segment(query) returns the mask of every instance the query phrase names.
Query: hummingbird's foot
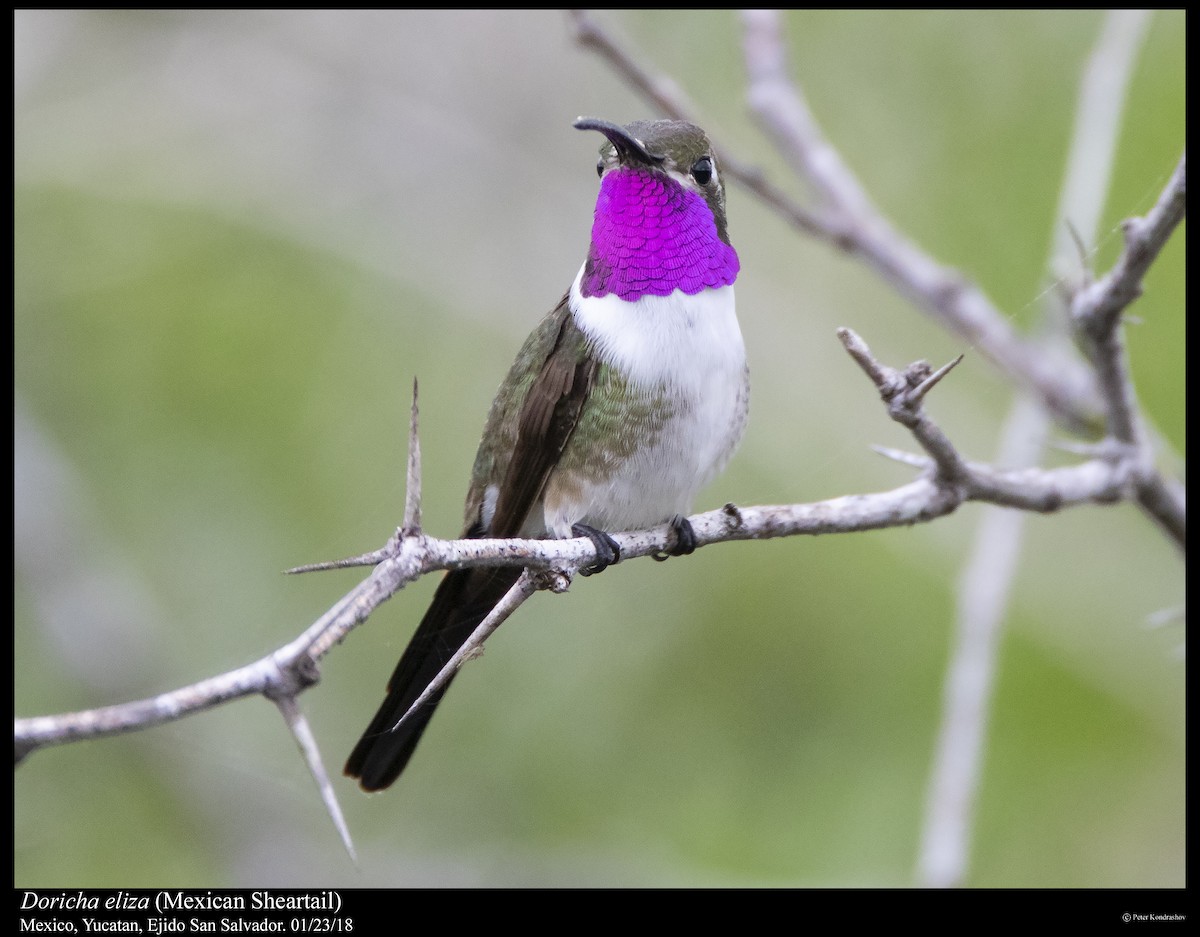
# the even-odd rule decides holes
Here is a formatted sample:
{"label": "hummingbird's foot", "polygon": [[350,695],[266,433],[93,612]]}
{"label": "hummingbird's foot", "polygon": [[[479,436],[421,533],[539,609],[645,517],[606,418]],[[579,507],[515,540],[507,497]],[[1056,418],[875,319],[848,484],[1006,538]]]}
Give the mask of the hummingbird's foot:
{"label": "hummingbird's foot", "polygon": [[674,515],[669,522],[675,535],[675,544],[669,549],[652,555],[656,561],[665,561],[668,557],[687,555],[693,553],[696,547],[696,538],[694,530],[688,519],[680,515]]}
{"label": "hummingbird's foot", "polygon": [[601,572],[611,565],[619,561],[620,557],[620,547],[609,534],[584,524],[574,524],[571,532],[578,537],[587,537],[593,544],[597,554],[595,563],[580,569],[580,575],[588,576]]}

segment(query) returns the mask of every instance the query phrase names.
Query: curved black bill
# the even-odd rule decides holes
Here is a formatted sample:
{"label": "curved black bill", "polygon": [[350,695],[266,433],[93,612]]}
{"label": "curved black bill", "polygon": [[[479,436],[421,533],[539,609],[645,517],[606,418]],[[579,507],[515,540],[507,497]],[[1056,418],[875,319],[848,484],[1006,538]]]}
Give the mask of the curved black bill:
{"label": "curved black bill", "polygon": [[665,156],[652,154],[623,127],[610,121],[597,118],[579,117],[574,123],[574,128],[582,130],[595,130],[603,133],[616,149],[619,157],[623,162],[631,158],[653,166],[664,161]]}

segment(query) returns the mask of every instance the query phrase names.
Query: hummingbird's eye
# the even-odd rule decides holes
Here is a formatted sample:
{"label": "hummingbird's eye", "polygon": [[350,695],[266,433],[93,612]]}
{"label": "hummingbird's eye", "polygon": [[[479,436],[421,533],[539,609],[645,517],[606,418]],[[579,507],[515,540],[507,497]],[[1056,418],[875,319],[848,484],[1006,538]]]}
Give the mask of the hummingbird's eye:
{"label": "hummingbird's eye", "polygon": [[598,161],[596,165],[596,169],[598,176],[603,176],[604,161],[602,157]]}
{"label": "hummingbird's eye", "polygon": [[711,181],[714,169],[711,157],[707,156],[703,156],[694,164],[691,170],[691,174],[698,184],[702,185],[706,185]]}

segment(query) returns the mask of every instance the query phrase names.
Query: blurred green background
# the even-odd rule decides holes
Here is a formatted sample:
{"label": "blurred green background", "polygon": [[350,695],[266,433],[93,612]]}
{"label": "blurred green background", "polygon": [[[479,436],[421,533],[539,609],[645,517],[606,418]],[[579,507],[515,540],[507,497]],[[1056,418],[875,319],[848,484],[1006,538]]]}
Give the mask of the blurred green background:
{"label": "blurred green background", "polygon": [[[574,46],[565,14],[550,12],[17,12],[15,16],[15,705],[18,715],[45,714],[147,696],[246,663],[295,636],[362,576],[355,571],[286,578],[280,569],[379,547],[401,518],[409,385],[420,377],[427,529],[455,535],[472,455],[491,395],[525,335],[567,288],[585,253],[595,190],[595,139],[570,128],[579,113],[626,121],[651,113],[598,59]],[[15,883],[20,886],[456,885],[903,886],[912,882],[961,564],[982,510],[974,505],[931,525],[871,534],[722,545],[663,565],[638,561],[527,604],[459,678],[401,784],[375,798],[338,779],[361,868],[347,860],[274,707],[254,699],[140,734],[38,752],[15,772]],[[1185,873],[1184,634],[1179,620],[1151,629],[1148,618],[1183,603],[1182,558],[1135,508],[1120,505],[1031,518],[1001,652],[969,886],[1183,886]],[[1021,326],[1037,320],[1079,77],[1102,20],[1099,12],[796,13],[787,17],[793,68],[821,125],[889,218],[938,259],[962,269]],[[743,263],[738,302],[753,373],[752,420],[740,455],[695,507],[807,501],[904,484],[912,473],[871,453],[871,443],[913,448],[833,335],[852,326],[888,364],[969,355],[928,408],[969,458],[992,459],[1011,393],[985,360],[939,330],[853,260],[796,235],[734,184],[729,194],[730,231]],[[720,143],[802,194],[746,114],[740,24],[731,12],[647,11],[597,14],[653,68],[674,75]],[[1185,14],[1155,14],[1134,74],[1096,265],[1104,271],[1120,250],[1119,220],[1151,207],[1184,148]],[[324,661],[322,685],[301,698],[331,770],[340,771],[435,583],[430,577],[395,598]],[[1184,451],[1184,230],[1179,230],[1151,274],[1128,335],[1140,399],[1167,444]]]}

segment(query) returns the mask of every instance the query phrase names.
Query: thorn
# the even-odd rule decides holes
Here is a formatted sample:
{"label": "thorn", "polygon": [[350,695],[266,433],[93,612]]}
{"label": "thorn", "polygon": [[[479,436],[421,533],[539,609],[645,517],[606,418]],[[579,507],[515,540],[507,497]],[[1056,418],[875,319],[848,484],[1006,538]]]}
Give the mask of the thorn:
{"label": "thorn", "polygon": [[366,566],[374,566],[391,556],[391,552],[387,548],[332,561],[325,561],[306,564],[283,570],[284,574],[291,575],[319,571]]}
{"label": "thorn", "polygon": [[297,743],[320,793],[326,808],[348,854],[357,867],[358,861],[351,837],[331,782],[325,768],[309,724],[292,696],[278,696],[273,699]]}
{"label": "thorn", "polygon": [[920,403],[928,392],[962,361],[966,353],[959,355],[927,378],[909,394],[909,403],[914,405]]}
{"label": "thorn", "polygon": [[1072,222],[1068,218],[1064,223],[1078,253],[1078,259],[1082,277],[1082,285],[1085,289],[1093,280],[1092,273],[1088,263],[1089,255],[1081,235]]}
{"label": "thorn", "polygon": [[418,380],[414,375],[409,430],[404,529],[409,532],[415,533],[420,531],[422,487],[419,437],[418,432]]}
{"label": "thorn", "polygon": [[929,458],[893,448],[872,444],[871,449],[884,457],[900,463],[919,468],[926,468],[931,463]]}

